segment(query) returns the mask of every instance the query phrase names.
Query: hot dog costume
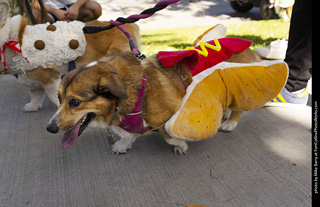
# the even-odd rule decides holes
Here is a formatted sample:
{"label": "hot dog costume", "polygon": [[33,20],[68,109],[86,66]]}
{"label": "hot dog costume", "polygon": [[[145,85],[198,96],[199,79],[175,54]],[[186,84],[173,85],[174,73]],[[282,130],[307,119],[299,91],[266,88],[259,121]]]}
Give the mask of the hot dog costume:
{"label": "hot dog costume", "polygon": [[190,50],[175,52],[159,52],[158,57],[160,62],[165,66],[169,68],[179,62],[185,65],[190,69],[193,76],[193,82],[187,89],[180,108],[165,124],[165,130],[173,137],[193,141],[205,139],[214,136],[221,124],[223,112],[227,107],[233,110],[247,111],[259,108],[279,94],[286,82],[288,75],[288,67],[284,62],[280,61],[257,62],[248,64],[223,62],[224,60],[230,58],[234,52],[241,52],[251,45],[250,41],[234,38],[220,38],[206,43],[202,43],[194,49],[188,48]]}

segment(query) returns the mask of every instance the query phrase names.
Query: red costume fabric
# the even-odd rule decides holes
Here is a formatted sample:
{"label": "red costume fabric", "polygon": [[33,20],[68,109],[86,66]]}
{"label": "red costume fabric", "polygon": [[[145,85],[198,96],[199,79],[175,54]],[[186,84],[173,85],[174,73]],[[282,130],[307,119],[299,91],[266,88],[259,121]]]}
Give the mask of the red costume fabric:
{"label": "red costume fabric", "polygon": [[[253,43],[250,41],[238,38],[229,37],[218,39],[221,46],[221,51],[216,51],[212,49],[205,47],[208,51],[208,57],[199,54],[196,50],[172,51],[160,51],[158,54],[158,59],[165,67],[169,68],[173,67],[176,63],[180,62],[186,66],[190,69],[193,76],[194,76],[211,67],[231,57],[234,53],[238,53],[243,51],[249,47]],[[208,44],[215,45],[214,40],[207,42]],[[194,49],[202,50],[199,45]]]}
{"label": "red costume fabric", "polygon": [[[0,49],[0,59],[3,64],[5,68],[4,72],[5,71],[6,72],[8,71],[7,66],[5,62],[5,57],[4,53],[6,48],[8,47],[15,51],[19,54],[22,55],[22,53],[20,45],[17,41],[11,41],[4,43],[4,44]],[[25,59],[27,60],[26,57]]]}

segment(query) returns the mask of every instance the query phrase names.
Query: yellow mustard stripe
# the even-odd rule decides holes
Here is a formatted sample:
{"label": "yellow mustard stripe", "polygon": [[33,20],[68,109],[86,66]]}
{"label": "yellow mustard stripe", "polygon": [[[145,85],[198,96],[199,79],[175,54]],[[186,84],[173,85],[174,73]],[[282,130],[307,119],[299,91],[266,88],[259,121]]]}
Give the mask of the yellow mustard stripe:
{"label": "yellow mustard stripe", "polygon": [[216,46],[209,44],[205,42],[201,42],[200,45],[201,50],[196,49],[192,47],[187,47],[186,50],[195,50],[201,55],[205,57],[207,57],[209,53],[207,49],[205,48],[208,48],[219,52],[221,50],[221,46],[218,40],[218,38],[217,40],[215,37],[214,42]]}
{"label": "yellow mustard stripe", "polygon": [[308,95],[308,87],[301,93],[297,94],[298,98],[301,98],[307,95]]}
{"label": "yellow mustard stripe", "polygon": [[277,102],[279,101],[275,98],[271,101],[276,102]]}
{"label": "yellow mustard stripe", "polygon": [[281,94],[277,94],[279,95],[277,96],[280,100],[281,102],[286,103],[288,103],[286,101]]}

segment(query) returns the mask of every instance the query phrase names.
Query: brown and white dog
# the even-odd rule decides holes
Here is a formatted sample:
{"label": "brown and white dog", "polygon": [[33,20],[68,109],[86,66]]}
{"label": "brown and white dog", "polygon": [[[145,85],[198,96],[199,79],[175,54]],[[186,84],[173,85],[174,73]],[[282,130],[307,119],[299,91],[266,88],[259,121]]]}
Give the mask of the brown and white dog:
{"label": "brown and white dog", "polygon": [[[174,146],[174,152],[181,154],[186,153],[188,147],[185,141],[170,137],[166,132],[163,126],[179,109],[183,98],[186,93],[185,88],[192,83],[192,77],[189,69],[185,66],[179,63],[175,64],[172,68],[167,68],[160,63],[156,54],[141,61],[137,60],[135,56],[130,52],[126,52],[111,56],[105,57],[81,67],[67,74],[62,81],[59,89],[60,105],[58,109],[51,119],[46,129],[52,133],[57,133],[59,130],[66,131],[63,137],[61,145],[62,148],[70,148],[77,142],[78,138],[87,126],[100,127],[109,129],[121,137],[112,147],[112,154],[125,153],[130,148],[137,137],[141,136],[141,133],[131,133],[118,126],[126,116],[135,108],[136,103],[139,99],[139,90],[143,87],[146,89],[143,97],[143,103],[141,112],[143,125],[146,129],[159,129],[168,143]],[[227,61],[232,62],[255,62],[260,60],[249,48],[241,53],[235,54]],[[142,84],[144,79],[146,79],[146,85]]]}
{"label": "brown and white dog", "polygon": [[[15,74],[19,82],[23,84],[29,88],[29,93],[31,100],[30,102],[23,107],[25,112],[37,111],[41,108],[45,93],[47,94],[50,100],[58,106],[59,103],[57,95],[60,82],[61,74],[67,72],[61,68],[66,68],[66,63],[59,68],[55,63],[46,65],[46,69],[41,66],[27,70],[23,73],[10,70],[9,64],[8,69],[11,74]],[[119,29],[115,28],[113,29],[93,34],[85,34],[86,47],[83,55],[79,57],[75,60],[76,65],[79,66],[83,65],[98,59],[105,55],[110,55],[125,51],[130,51],[130,47],[127,38]],[[0,2],[0,48],[9,41],[15,41],[20,43],[22,48],[24,40],[26,27],[28,27],[26,23],[26,18],[19,15],[15,16],[12,18],[9,17],[9,4],[6,2]],[[138,47],[140,48],[140,42],[139,27],[135,24],[128,24],[124,26],[132,36]],[[5,61],[9,62],[14,59],[22,56],[8,48],[1,54],[5,54]],[[87,25],[95,25],[103,27],[109,25],[109,22],[93,21],[85,23]],[[0,71],[4,64],[0,63]]]}

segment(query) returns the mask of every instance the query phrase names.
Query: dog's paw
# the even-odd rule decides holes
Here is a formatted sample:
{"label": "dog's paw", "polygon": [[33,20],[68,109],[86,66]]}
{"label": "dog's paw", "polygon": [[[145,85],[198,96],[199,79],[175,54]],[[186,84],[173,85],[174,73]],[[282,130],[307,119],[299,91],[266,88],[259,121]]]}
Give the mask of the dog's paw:
{"label": "dog's paw", "polygon": [[174,146],[174,152],[175,154],[184,155],[182,154],[187,154],[187,151],[188,147],[187,143],[183,142],[185,143],[182,143],[178,146]]}
{"label": "dog's paw", "polygon": [[177,154],[181,155],[186,154],[187,154],[187,149],[185,149],[179,146],[175,146],[177,147],[174,147],[174,153]]}
{"label": "dog's paw", "polygon": [[226,120],[226,121],[222,123],[219,129],[219,131],[228,132],[229,132],[235,129],[238,123],[238,122],[233,121],[229,120]]}
{"label": "dog's paw", "polygon": [[28,112],[33,112],[38,111],[41,107],[41,105],[37,105],[30,103],[29,103],[25,105],[23,109],[23,111],[27,113]]}
{"label": "dog's paw", "polygon": [[127,150],[131,148],[131,143],[130,145],[126,144],[123,140],[119,140],[113,144],[112,148],[111,153],[117,155],[121,154],[125,154],[127,151]]}
{"label": "dog's paw", "polygon": [[166,138],[165,141],[169,144],[174,146],[174,153],[177,154],[181,155],[183,154],[187,154],[188,145],[185,140],[175,138],[169,137],[171,138]]}
{"label": "dog's paw", "polygon": [[230,118],[232,111],[230,108],[227,108],[223,111],[222,120],[221,122],[224,122]]}

